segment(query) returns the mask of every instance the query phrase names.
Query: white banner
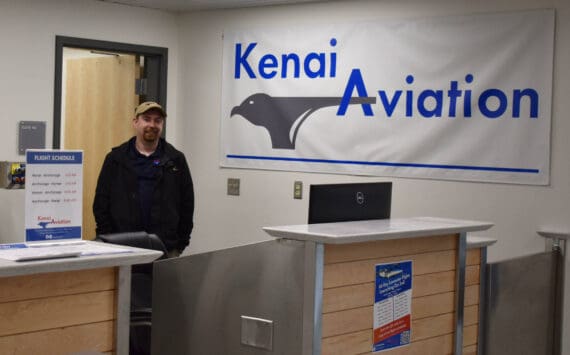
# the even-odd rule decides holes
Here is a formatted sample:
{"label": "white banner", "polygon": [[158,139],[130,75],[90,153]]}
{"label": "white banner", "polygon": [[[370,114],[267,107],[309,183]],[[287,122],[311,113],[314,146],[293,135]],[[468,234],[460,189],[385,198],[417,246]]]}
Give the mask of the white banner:
{"label": "white banner", "polygon": [[554,26],[554,10],[524,12],[358,23],[284,29],[263,28],[225,31],[224,38],[220,166],[227,167],[459,180],[545,185],[549,184],[549,167]]}

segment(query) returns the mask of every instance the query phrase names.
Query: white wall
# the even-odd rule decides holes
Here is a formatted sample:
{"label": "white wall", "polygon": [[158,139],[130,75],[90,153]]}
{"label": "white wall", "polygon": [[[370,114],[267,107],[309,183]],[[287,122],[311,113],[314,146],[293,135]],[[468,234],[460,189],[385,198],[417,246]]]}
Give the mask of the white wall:
{"label": "white wall", "polygon": [[[0,79],[0,124],[2,135],[0,142],[0,161],[24,161],[24,156],[18,155],[17,127],[20,120],[47,121],[46,142],[48,148],[52,147],[55,53],[55,35],[164,47],[169,48],[168,97],[169,115],[169,127],[166,138],[176,143],[176,138],[168,135],[178,130],[176,118],[178,75],[178,34],[175,15],[165,12],[112,4],[89,0],[80,1],[66,0],[1,0],[0,5]],[[24,190],[10,190],[0,189],[0,242],[24,241]]]}
{"label": "white wall", "polygon": [[[1,0],[0,5],[0,79],[0,125],[2,132],[0,143],[0,160],[21,161],[24,157],[17,155],[17,123],[22,120],[47,120],[47,146],[52,146],[55,35],[60,35],[165,47],[169,48],[168,91],[169,122],[167,139],[187,153],[196,187],[195,229],[189,252],[196,253],[267,239],[261,226],[305,223],[307,216],[307,200],[293,200],[293,181],[303,180],[306,194],[310,183],[390,180],[394,182],[393,217],[426,215],[486,220],[495,222],[495,228],[480,234],[498,238],[498,243],[489,250],[490,261],[499,260],[544,250],[544,241],[535,232],[540,226],[559,226],[570,229],[570,162],[567,155],[570,150],[570,121],[567,117],[570,110],[570,70],[566,69],[570,59],[570,0],[429,0],[337,1],[328,3],[192,13],[177,16],[163,12],[88,0]],[[520,10],[535,8],[556,8],[556,28],[553,94],[551,185],[544,187],[407,179],[367,178],[351,176],[226,169],[218,168],[221,89],[222,34],[224,29],[236,27],[290,26],[337,22],[349,22],[418,17]],[[23,241],[24,211],[24,192],[0,189],[0,242]],[[227,177],[241,178],[241,197],[226,196]],[[565,323],[570,325],[570,283],[567,279]],[[566,336],[564,354],[570,355],[570,339]]]}
{"label": "white wall", "polygon": [[[417,1],[354,1],[194,13],[187,14],[181,18],[180,41],[180,88],[179,112],[182,118],[180,125],[186,137],[180,140],[181,146],[188,155],[197,188],[196,228],[192,243],[193,252],[215,249],[267,238],[259,227],[274,224],[303,223],[307,215],[307,200],[292,200],[293,180],[303,180],[306,194],[309,183],[379,180],[394,180],[393,217],[429,215],[494,221],[495,227],[483,234],[499,239],[498,244],[490,250],[490,260],[502,259],[544,249],[544,240],[535,233],[539,226],[568,225],[570,217],[569,201],[570,193],[570,165],[565,155],[570,149],[570,144],[564,133],[570,131],[570,121],[565,119],[570,103],[564,97],[570,85],[570,70],[565,69],[570,49],[570,0],[552,1],[535,0],[485,1]],[[222,32],[227,28],[297,25],[390,18],[405,18],[518,10],[546,7],[555,7],[557,16],[552,133],[551,186],[534,186],[411,179],[366,178],[352,176],[227,169],[219,168],[219,131],[221,88]],[[226,180],[229,176],[241,178],[242,196],[226,196]]]}
{"label": "white wall", "polygon": [[[570,141],[567,137],[570,130],[570,101],[567,96],[570,89],[570,0],[506,0],[468,1],[446,0],[343,1],[327,3],[194,13],[185,14],[181,19],[180,38],[180,88],[179,113],[184,119],[181,126],[187,137],[181,141],[184,151],[188,154],[197,192],[196,225],[189,251],[194,253],[268,239],[261,226],[306,223],[308,200],[294,200],[292,196],[294,180],[303,180],[306,194],[308,184],[317,183],[380,180],[394,181],[393,217],[428,215],[490,221],[496,224],[490,231],[478,234],[498,239],[497,244],[489,249],[489,260],[494,261],[545,250],[545,240],[535,233],[542,226],[560,226],[570,230]],[[324,23],[365,21],[392,18],[402,19],[419,17],[523,10],[540,8],[556,8],[556,22],[552,131],[551,182],[549,186],[520,186],[516,185],[407,179],[368,178],[351,176],[228,169],[221,169],[218,164],[221,91],[222,34],[224,29],[260,27],[286,27]],[[226,180],[229,176],[241,179],[241,197],[226,196]],[[566,281],[566,300],[565,323],[570,325],[570,281]],[[570,354],[570,340],[566,337],[564,354]]]}

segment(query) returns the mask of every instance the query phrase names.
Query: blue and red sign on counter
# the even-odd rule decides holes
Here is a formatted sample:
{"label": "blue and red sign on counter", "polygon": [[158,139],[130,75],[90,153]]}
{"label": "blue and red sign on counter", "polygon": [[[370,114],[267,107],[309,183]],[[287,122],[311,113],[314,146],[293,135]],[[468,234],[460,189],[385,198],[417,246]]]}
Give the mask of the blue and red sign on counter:
{"label": "blue and red sign on counter", "polygon": [[26,232],[26,241],[38,241],[68,239],[81,239],[82,235],[83,151],[26,150],[26,212],[25,216]]}
{"label": "blue and red sign on counter", "polygon": [[404,261],[395,263],[377,264],[375,268],[375,292],[374,315],[373,342],[373,352],[378,352],[404,346],[409,344],[411,339],[411,310],[412,288],[412,261]]}

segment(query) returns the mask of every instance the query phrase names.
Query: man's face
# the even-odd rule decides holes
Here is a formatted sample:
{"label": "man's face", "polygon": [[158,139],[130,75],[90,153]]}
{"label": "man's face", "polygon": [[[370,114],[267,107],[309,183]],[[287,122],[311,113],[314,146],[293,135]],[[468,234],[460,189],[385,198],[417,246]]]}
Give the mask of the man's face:
{"label": "man's face", "polygon": [[160,137],[163,129],[164,123],[164,119],[161,114],[159,110],[150,110],[146,112],[137,116],[133,121],[133,125],[135,129],[137,138],[149,143],[156,142]]}

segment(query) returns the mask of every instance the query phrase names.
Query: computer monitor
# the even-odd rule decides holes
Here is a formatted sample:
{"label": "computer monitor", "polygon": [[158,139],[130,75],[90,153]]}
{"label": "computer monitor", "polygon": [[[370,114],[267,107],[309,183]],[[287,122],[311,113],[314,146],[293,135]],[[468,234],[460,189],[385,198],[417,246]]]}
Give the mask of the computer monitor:
{"label": "computer monitor", "polygon": [[377,219],[385,219],[390,218],[391,204],[392,182],[373,182],[371,183],[323,184],[310,186],[308,224]]}

